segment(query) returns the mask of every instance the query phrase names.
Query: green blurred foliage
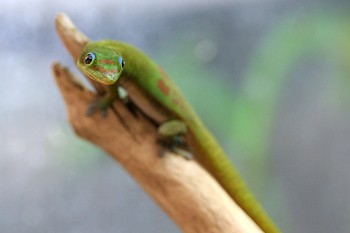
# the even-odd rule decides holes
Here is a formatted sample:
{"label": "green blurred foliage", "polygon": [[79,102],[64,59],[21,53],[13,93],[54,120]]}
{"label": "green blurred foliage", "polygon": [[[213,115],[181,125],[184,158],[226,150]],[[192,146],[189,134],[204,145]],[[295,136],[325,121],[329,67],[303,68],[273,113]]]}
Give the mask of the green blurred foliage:
{"label": "green blurred foliage", "polygon": [[[271,138],[271,131],[273,127],[273,121],[279,100],[283,95],[284,86],[286,82],[286,78],[288,74],[297,62],[315,58],[330,59],[334,61],[334,77],[336,82],[347,82],[349,74],[350,36],[350,19],[346,14],[339,12],[315,12],[303,18],[291,17],[282,22],[268,34],[262,43],[259,49],[253,57],[251,64],[247,70],[244,79],[245,81],[240,93],[239,108],[237,108],[232,116],[232,138],[238,142],[238,146],[244,148],[244,151],[248,151],[247,155],[256,158],[263,157],[267,157]],[[250,136],[242,138],[238,133],[244,131],[247,124],[254,125],[248,128]],[[249,122],[243,118],[250,114]],[[348,90],[341,95],[347,97]],[[346,98],[339,98],[339,101],[344,101]],[[334,95],[326,95],[329,96],[337,96],[334,92]],[[348,85],[344,85],[346,90]]]}

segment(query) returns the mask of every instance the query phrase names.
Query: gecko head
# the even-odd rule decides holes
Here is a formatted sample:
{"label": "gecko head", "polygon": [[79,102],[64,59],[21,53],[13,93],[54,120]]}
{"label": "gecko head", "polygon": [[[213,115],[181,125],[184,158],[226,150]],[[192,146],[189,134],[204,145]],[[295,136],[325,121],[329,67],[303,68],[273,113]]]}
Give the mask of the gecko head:
{"label": "gecko head", "polygon": [[94,42],[86,45],[81,53],[77,64],[79,68],[85,75],[94,80],[107,85],[111,85],[115,83],[119,78],[122,72],[125,63],[123,59],[117,51],[110,47],[98,44],[100,42]]}

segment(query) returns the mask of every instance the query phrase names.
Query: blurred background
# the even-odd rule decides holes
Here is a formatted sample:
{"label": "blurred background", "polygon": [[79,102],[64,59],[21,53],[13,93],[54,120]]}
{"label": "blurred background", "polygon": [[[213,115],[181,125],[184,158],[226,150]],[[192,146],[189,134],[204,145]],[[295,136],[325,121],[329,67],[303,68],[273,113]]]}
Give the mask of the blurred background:
{"label": "blurred background", "polygon": [[54,20],[57,13],[64,12],[69,15],[78,28],[93,40],[112,39],[125,41],[139,47],[164,68],[180,87],[208,126],[217,137],[253,192],[272,218],[284,232],[350,232],[350,105],[350,2],[342,0],[251,1],[205,0],[170,1],[153,0],[145,1],[132,0],[126,1],[86,1],[2,0],[0,11],[0,145],[0,232],[181,232],[174,224],[119,165],[100,149],[76,137],[68,123],[64,103],[51,74],[51,63],[58,61],[78,73],[74,63],[55,33]]}

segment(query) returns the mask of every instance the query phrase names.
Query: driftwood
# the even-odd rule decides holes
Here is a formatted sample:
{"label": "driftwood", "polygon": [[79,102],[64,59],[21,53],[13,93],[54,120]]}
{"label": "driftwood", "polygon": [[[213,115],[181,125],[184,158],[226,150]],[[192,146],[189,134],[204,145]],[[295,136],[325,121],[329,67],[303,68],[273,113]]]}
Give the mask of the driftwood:
{"label": "driftwood", "polygon": [[[169,152],[163,157],[158,156],[161,147],[156,141],[157,136],[156,127],[150,120],[137,110],[135,115],[120,101],[115,101],[113,108],[108,109],[106,119],[98,113],[86,117],[87,106],[97,94],[85,89],[68,70],[57,63],[52,66],[55,79],[66,103],[69,120],[77,135],[97,145],[103,149],[119,162],[142,187],[174,221],[184,232],[247,232],[251,233],[262,232],[257,226],[228,195],[214,179],[194,160],[187,160],[180,156]],[[56,17],[56,26],[58,33],[67,49],[76,61],[82,48],[90,40],[78,31],[66,15],[61,14]],[[91,81],[99,94],[104,94],[104,87],[98,83]]]}

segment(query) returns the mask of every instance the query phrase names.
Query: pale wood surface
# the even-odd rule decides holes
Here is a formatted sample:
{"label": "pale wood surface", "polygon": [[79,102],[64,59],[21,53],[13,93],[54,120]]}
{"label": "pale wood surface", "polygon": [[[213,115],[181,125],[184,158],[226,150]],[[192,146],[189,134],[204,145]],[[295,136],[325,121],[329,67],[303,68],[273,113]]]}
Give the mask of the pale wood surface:
{"label": "pale wood surface", "polygon": [[[90,91],[86,90],[67,69],[56,63],[52,68],[55,79],[66,103],[69,120],[78,136],[82,137],[99,146],[116,159],[173,220],[185,232],[247,232],[251,233],[262,232],[257,226],[237,205],[211,176],[194,160],[189,161],[180,156],[170,153],[161,158],[157,155],[161,148],[156,142],[156,126],[139,111],[135,117],[121,101],[115,101],[113,109],[108,109],[107,117],[103,118],[100,113],[96,113],[89,117],[85,115],[87,106],[96,95]],[[76,61],[83,46],[90,40],[78,31],[65,14],[59,14],[56,19],[56,26],[58,33],[67,49]],[[99,93],[103,94],[103,87],[99,83],[93,82]]]}

